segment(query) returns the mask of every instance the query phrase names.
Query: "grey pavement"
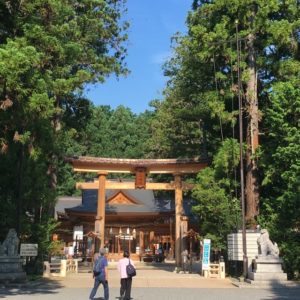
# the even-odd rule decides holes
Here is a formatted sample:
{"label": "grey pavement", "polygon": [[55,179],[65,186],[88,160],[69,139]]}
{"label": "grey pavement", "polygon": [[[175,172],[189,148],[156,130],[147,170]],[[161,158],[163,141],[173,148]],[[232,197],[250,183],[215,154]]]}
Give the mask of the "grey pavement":
{"label": "grey pavement", "polygon": [[[168,270],[156,269],[158,270],[138,270],[137,277],[133,278],[132,300],[164,300],[168,299],[173,300],[198,299],[219,300],[284,300],[289,299],[296,300],[300,300],[300,290],[299,286],[282,288],[239,288],[233,285],[230,279],[207,279],[202,277],[197,274],[178,274]],[[88,299],[89,294],[93,284],[93,280],[90,273],[81,273],[70,275],[64,279],[59,278],[43,280],[34,283],[30,283],[23,285],[18,285],[6,287],[0,287],[0,298],[11,299],[38,299],[53,300],[79,300]],[[110,300],[119,300],[119,278],[116,270],[109,270]],[[96,298],[98,300],[103,299],[103,289],[100,285]]]}

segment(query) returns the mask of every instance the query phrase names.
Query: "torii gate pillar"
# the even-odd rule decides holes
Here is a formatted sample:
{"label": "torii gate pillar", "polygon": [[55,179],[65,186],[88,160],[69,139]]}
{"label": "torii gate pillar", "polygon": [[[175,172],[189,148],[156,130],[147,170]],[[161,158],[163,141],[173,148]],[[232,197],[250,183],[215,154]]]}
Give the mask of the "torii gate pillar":
{"label": "torii gate pillar", "polygon": [[[98,190],[97,213],[95,221],[95,231],[97,235],[100,239],[100,248],[104,248],[105,234],[105,188],[107,172],[98,172],[99,183]],[[95,249],[96,251],[100,249]]]}
{"label": "torii gate pillar", "polygon": [[175,218],[176,222],[175,233],[175,255],[176,265],[179,269],[181,266],[181,251],[182,253],[181,244],[182,246],[181,237],[181,217],[183,214],[183,200],[182,183],[181,176],[178,174],[174,174],[175,182]]}

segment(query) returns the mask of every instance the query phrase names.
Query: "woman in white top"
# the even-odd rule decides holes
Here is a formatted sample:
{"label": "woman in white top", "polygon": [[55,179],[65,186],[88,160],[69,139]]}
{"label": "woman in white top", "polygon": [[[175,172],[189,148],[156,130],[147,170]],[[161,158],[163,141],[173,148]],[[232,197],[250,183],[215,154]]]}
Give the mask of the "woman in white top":
{"label": "woman in white top", "polygon": [[125,258],[120,259],[118,263],[118,270],[121,278],[120,297],[121,300],[130,300],[131,296],[132,277],[128,277],[126,269],[126,267],[129,263],[129,261],[134,266],[133,262],[129,258],[129,253],[126,249],[123,254],[123,257]]}

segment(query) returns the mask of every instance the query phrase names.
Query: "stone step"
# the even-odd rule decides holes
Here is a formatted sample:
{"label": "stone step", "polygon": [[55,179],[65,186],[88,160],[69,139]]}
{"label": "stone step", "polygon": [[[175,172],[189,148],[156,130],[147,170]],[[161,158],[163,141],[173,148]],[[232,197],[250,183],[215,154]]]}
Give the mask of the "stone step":
{"label": "stone step", "polygon": [[239,286],[237,285],[239,287],[249,287],[266,288],[270,288],[274,289],[275,288],[279,288],[296,287],[300,289],[299,283],[291,281],[285,280],[267,280],[255,281],[250,279],[246,279],[246,282],[245,282]]}
{"label": "stone step", "polygon": [[[109,262],[113,262],[118,261],[123,258],[123,253],[117,254],[119,253],[109,253],[107,257],[107,258]],[[138,254],[132,253],[130,255],[130,259],[134,261],[140,261],[140,256]]]}
{"label": "stone step", "polygon": [[250,279],[256,281],[287,281],[287,274],[282,272],[280,273],[261,272],[259,273],[253,272],[249,272],[248,276],[249,278]]}
{"label": "stone step", "polygon": [[[157,262],[148,263],[136,261],[134,261],[134,264],[137,270],[141,270],[143,269],[147,270],[148,269],[165,269],[173,271],[175,268],[175,264],[174,262],[170,262],[156,263]],[[81,273],[91,273],[92,271],[92,265],[88,266],[86,266],[79,264],[78,268],[78,272]],[[108,266],[109,267],[107,268],[112,270],[117,268],[117,266],[118,262],[109,262]]]}

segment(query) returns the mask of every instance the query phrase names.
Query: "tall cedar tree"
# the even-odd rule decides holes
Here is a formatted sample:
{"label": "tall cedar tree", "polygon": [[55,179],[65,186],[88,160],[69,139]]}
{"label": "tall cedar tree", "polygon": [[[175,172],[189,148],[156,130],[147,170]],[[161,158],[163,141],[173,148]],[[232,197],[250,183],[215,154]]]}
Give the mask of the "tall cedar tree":
{"label": "tall cedar tree", "polygon": [[[16,226],[20,232],[21,221],[33,217],[37,221],[50,213],[54,203],[59,146],[57,138],[63,125],[61,121],[66,108],[74,111],[78,102],[73,100],[78,97],[87,83],[103,82],[108,75],[114,72],[118,75],[126,73],[123,62],[125,53],[124,42],[127,38],[126,32],[127,24],[120,22],[124,1],[112,0],[85,0],[81,1],[69,0],[44,0],[8,1],[0,0],[1,27],[0,36],[0,138],[1,153],[0,155],[1,171],[0,175],[2,208],[10,210],[0,214],[6,216],[3,227]],[[17,215],[12,215],[15,210]]]}
{"label": "tall cedar tree", "polygon": [[[165,132],[161,136],[165,139],[161,143],[169,153],[173,151],[180,151],[182,155],[214,154],[224,138],[236,135],[237,130],[230,125],[236,124],[235,117],[237,113],[237,70],[237,44],[240,49],[240,68],[242,84],[243,112],[246,141],[246,217],[250,223],[259,214],[259,182],[257,165],[258,127],[261,117],[259,106],[264,107],[273,84],[281,78],[279,62],[293,57],[297,54],[299,42],[299,10],[298,1],[289,1],[267,0],[253,1],[248,0],[232,1],[217,0],[215,1],[194,1],[192,10],[187,19],[188,33],[185,37],[179,35],[174,38],[175,44],[173,58],[166,64],[165,72],[170,78],[165,94],[165,101],[159,104],[159,113],[162,117],[157,123],[157,132]],[[154,134],[153,144],[160,144],[160,136]],[[239,42],[236,43],[237,31]]]}

